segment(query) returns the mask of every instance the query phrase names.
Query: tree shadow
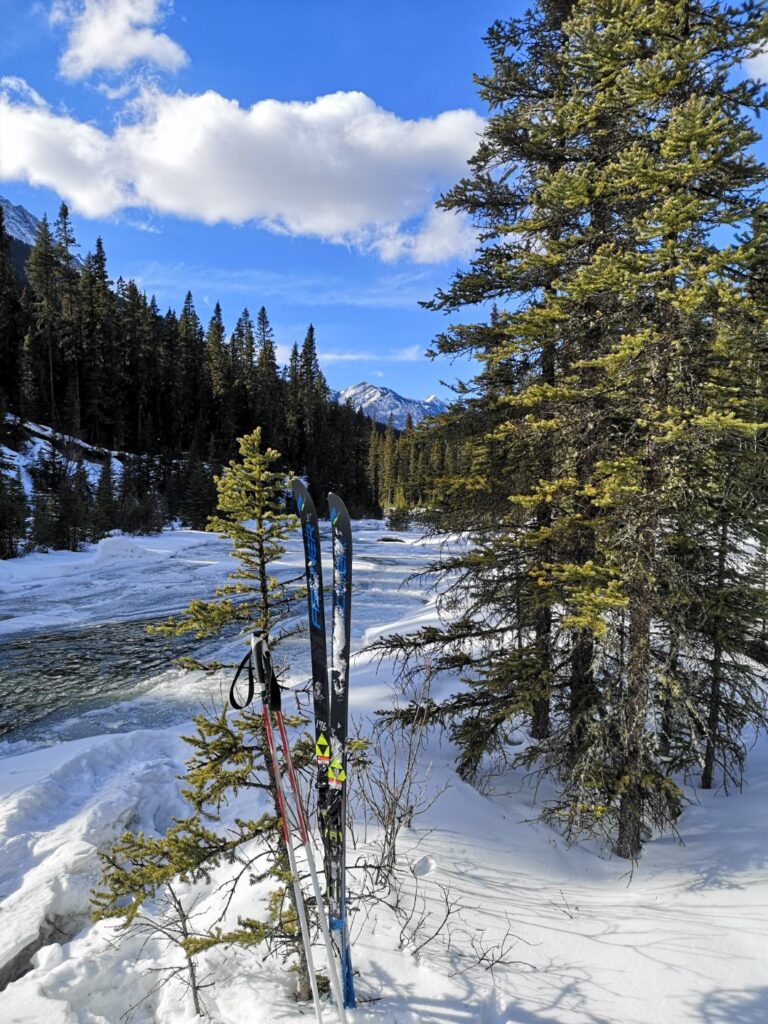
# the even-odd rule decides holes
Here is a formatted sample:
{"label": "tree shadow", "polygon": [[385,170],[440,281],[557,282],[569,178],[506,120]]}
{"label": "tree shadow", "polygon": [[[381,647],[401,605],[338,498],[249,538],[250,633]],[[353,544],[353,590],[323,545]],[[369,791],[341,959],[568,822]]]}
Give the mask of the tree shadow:
{"label": "tree shadow", "polygon": [[764,1024],[768,1019],[768,986],[746,991],[740,990],[722,990],[709,993],[703,997],[697,1008],[699,1019],[705,1024],[757,1024]]}

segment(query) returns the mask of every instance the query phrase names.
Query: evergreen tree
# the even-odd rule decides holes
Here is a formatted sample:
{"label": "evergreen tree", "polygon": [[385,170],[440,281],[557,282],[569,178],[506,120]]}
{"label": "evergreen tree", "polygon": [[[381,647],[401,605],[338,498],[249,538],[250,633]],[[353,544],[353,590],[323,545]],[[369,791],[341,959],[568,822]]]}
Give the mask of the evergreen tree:
{"label": "evergreen tree", "polygon": [[15,409],[19,409],[21,394],[22,322],[19,284],[11,261],[9,237],[5,229],[4,212],[0,207],[0,391]]}
{"label": "evergreen tree", "polygon": [[[436,567],[452,585],[442,604],[453,620],[410,641],[395,637],[390,645],[410,654],[434,649],[441,664],[469,672],[470,690],[446,702],[439,712],[454,721],[465,773],[470,774],[521,713],[529,716],[538,739],[525,755],[560,780],[560,796],[549,810],[570,836],[592,829],[605,831],[622,857],[637,857],[645,827],[670,825],[680,812],[680,796],[652,722],[675,723],[677,746],[723,748],[723,610],[731,565],[747,552],[742,540],[765,516],[745,475],[730,476],[733,497],[723,509],[723,469],[740,443],[751,445],[761,465],[763,411],[740,366],[765,379],[764,311],[750,284],[764,246],[761,206],[767,171],[749,152],[756,136],[748,118],[763,102],[762,87],[728,75],[766,42],[762,5],[707,2],[558,4],[541,1],[524,19],[494,25],[487,36],[494,68],[479,84],[492,112],[469,176],[443,198],[442,206],[474,216],[483,242],[472,262],[430,305],[445,312],[496,301],[490,320],[453,327],[436,339],[437,352],[479,356],[480,370],[438,430],[449,443],[450,473],[440,484],[433,521],[440,530],[469,529],[471,550]],[[738,663],[742,692],[755,692],[759,681],[742,656],[755,639],[758,601],[745,573],[739,614],[727,617],[731,679]],[[703,559],[690,549],[696,536],[715,553],[717,602],[704,601]],[[690,699],[690,665],[695,664],[708,725]],[[684,611],[698,603],[697,627]]]}
{"label": "evergreen tree", "polygon": [[25,381],[28,392],[34,390],[35,404],[27,403],[29,413],[46,421],[55,428],[59,425],[59,383],[57,341],[60,328],[60,314],[57,273],[57,255],[47,219],[44,215],[38,229],[35,243],[26,264],[26,271],[31,287],[31,297],[28,311],[30,329],[24,343]]}
{"label": "evergreen tree", "polygon": [[[309,998],[306,958],[296,924],[296,911],[277,799],[261,714],[247,711],[230,720],[225,709],[217,718],[196,717],[197,734],[186,739],[194,750],[187,763],[183,794],[192,809],[189,817],[177,820],[160,840],[127,834],[106,857],[102,888],[94,894],[97,915],[117,917],[130,927],[146,898],[180,877],[195,881],[206,877],[221,862],[243,861],[248,875],[255,876],[257,862],[266,857],[268,867],[257,872],[262,880],[273,879],[276,884],[265,920],[242,918],[231,928],[216,927],[204,935],[182,934],[181,948],[189,957],[218,943],[252,946],[266,941],[279,951],[299,957],[299,998]],[[234,623],[267,639],[273,649],[280,641],[280,624],[290,608],[285,586],[270,574],[270,566],[284,553],[282,542],[297,520],[282,508],[287,479],[272,468],[280,454],[273,450],[260,451],[261,434],[258,428],[251,435],[239,439],[241,461],[231,461],[217,481],[219,515],[211,517],[208,528],[231,540],[239,568],[230,574],[231,583],[217,589],[214,601],[191,601],[184,615],[149,631],[176,634],[191,631],[206,637]],[[222,806],[241,791],[264,790],[272,806],[255,820],[238,818],[234,828],[215,830]],[[299,763],[311,762],[312,746],[305,743],[297,749]]]}
{"label": "evergreen tree", "polygon": [[256,355],[255,378],[256,404],[258,411],[258,422],[262,429],[265,445],[274,447],[280,443],[285,431],[283,386],[278,370],[274,340],[274,334],[268,319],[266,309],[262,306],[258,313],[256,327]]}
{"label": "evergreen tree", "polygon": [[99,478],[95,494],[91,525],[92,538],[97,541],[106,536],[116,525],[116,519],[115,496],[111,455],[107,453]]}
{"label": "evergreen tree", "polygon": [[216,487],[213,476],[202,461],[196,458],[191,458],[188,464],[187,475],[183,499],[180,506],[180,511],[182,522],[193,529],[200,530],[205,529],[208,522],[216,507]]}
{"label": "evergreen tree", "polygon": [[246,308],[242,312],[236,324],[230,340],[233,380],[233,400],[236,429],[241,435],[252,431],[258,421],[258,407],[254,325]]}
{"label": "evergreen tree", "polygon": [[234,418],[232,411],[232,378],[229,354],[225,345],[225,335],[221,307],[217,302],[206,333],[205,340],[207,375],[210,382],[211,394],[212,430],[219,450],[230,441],[233,433]]}
{"label": "evergreen tree", "polygon": [[303,446],[303,464],[308,482],[308,486],[316,501],[323,501],[320,473],[321,452],[325,450],[328,436],[327,421],[328,388],[324,376],[320,370],[316,346],[314,327],[310,323],[299,354],[298,377],[300,396],[300,409],[299,413]]}
{"label": "evergreen tree", "polygon": [[88,441],[98,445],[114,445],[115,401],[119,398],[118,391],[119,382],[115,381],[116,361],[114,300],[111,291],[102,239],[98,237],[93,253],[86,256],[79,278],[80,343],[83,359],[83,394],[81,398],[83,425]]}
{"label": "evergreen tree", "polygon": [[14,475],[8,472],[6,467],[0,466],[0,560],[18,556],[22,542],[26,539],[27,521],[29,510],[19,472]]}
{"label": "evergreen tree", "polygon": [[289,465],[298,468],[303,466],[304,440],[304,422],[302,402],[302,387],[300,357],[298,346],[295,342],[292,347],[288,365],[285,372],[286,420],[286,455]]}
{"label": "evergreen tree", "polygon": [[269,566],[285,552],[282,541],[295,526],[296,518],[283,509],[283,496],[288,488],[286,476],[272,468],[281,455],[273,449],[261,450],[261,429],[257,428],[252,434],[238,439],[241,461],[231,460],[220,477],[214,477],[218,495],[218,515],[211,516],[207,527],[233,543],[233,556],[239,561],[239,568],[229,576],[232,582],[217,588],[215,601],[192,600],[181,620],[171,619],[156,631],[175,633],[193,632],[200,637],[216,634],[231,622],[239,623],[262,636],[274,647],[280,640],[278,627],[289,606],[289,598],[283,585],[269,575]]}

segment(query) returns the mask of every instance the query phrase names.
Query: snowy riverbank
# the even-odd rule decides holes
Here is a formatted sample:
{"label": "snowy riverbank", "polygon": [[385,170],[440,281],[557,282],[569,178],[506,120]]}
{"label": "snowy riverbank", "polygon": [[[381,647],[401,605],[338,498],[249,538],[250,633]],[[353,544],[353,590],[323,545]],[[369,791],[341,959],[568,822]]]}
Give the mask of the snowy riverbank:
{"label": "snowy riverbank", "polygon": [[[400,950],[400,927],[385,908],[353,923],[354,957],[362,1006],[349,1017],[355,1022],[462,1024],[647,1024],[702,1021],[708,1024],[759,1024],[768,1018],[768,745],[762,737],[748,760],[748,783],[741,794],[687,792],[692,801],[681,819],[682,846],[670,836],[652,840],[630,880],[627,865],[589,843],[569,850],[550,828],[524,823],[536,815],[536,794],[521,773],[494,778],[492,791],[481,794],[456,778],[451,745],[434,734],[421,756],[423,773],[431,762],[430,787],[446,790],[403,838],[401,871],[405,892],[417,885],[437,923],[445,888],[455,906],[450,947],[440,938],[413,957],[414,941]],[[185,675],[170,667],[107,708],[82,705],[51,717],[46,738],[0,740],[0,962],[11,974],[32,967],[0,993],[0,1021],[6,1024],[113,1024],[154,985],[152,969],[173,959],[159,944],[132,939],[116,943],[112,924],[88,924],[88,894],[98,875],[98,852],[127,827],[161,831],[173,815],[183,813],[177,778],[187,751],[179,737],[203,701],[220,700],[226,676]],[[222,581],[232,564],[225,545],[210,535],[178,530],[149,538],[113,538],[81,554],[40,555],[0,564],[0,636],[165,615]],[[436,552],[411,532],[394,544],[378,522],[355,523],[353,645],[358,651],[377,634],[433,620],[429,595],[402,581]],[[213,1019],[222,1024],[295,1021],[298,1014],[287,975],[252,953],[219,949],[201,958],[215,985],[204,994]],[[358,652],[351,673],[351,713],[360,722],[391,700],[391,669]],[[133,1021],[175,1024],[196,1020],[181,988],[171,984],[136,1009]],[[300,642],[287,649],[294,684],[307,678],[307,653]],[[250,913],[264,896],[258,887],[246,887],[230,913]],[[301,572],[301,552],[296,538],[280,567],[288,578]],[[227,872],[223,869],[203,894],[199,913],[212,913],[214,891]],[[473,946],[503,959],[492,971],[473,954]],[[502,954],[500,944],[513,934],[519,940]],[[174,711],[174,725],[163,723],[162,709]]]}

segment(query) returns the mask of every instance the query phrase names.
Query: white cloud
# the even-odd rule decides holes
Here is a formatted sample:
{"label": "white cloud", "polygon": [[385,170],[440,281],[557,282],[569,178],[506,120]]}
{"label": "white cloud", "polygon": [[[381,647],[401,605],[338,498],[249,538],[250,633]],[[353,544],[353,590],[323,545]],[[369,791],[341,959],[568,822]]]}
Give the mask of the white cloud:
{"label": "white cloud", "polygon": [[66,49],[59,62],[60,71],[66,78],[74,80],[87,78],[96,70],[122,72],[136,62],[144,62],[172,71],[177,70],[189,60],[184,50],[165,34],[155,31],[154,26],[165,17],[169,4],[162,0],[54,0],[50,17],[52,22],[67,24],[69,29]]}
{"label": "white cloud", "polygon": [[[274,298],[291,302],[291,306],[305,306],[309,308],[341,306],[374,309],[414,309],[418,303],[431,295],[434,286],[427,272],[410,268],[405,272],[382,274],[364,283],[353,282],[340,275],[321,273],[301,273],[267,270],[255,267],[237,268],[179,262],[169,263],[150,260],[129,266],[126,273],[148,292],[173,290],[182,295],[188,288],[195,294],[209,287],[221,296],[249,293],[261,296],[265,300]],[[135,227],[143,228],[126,217],[126,221]],[[157,226],[153,224],[148,230],[158,231]]]}
{"label": "white cloud", "polygon": [[363,362],[372,360],[378,358],[374,353],[365,350],[341,352],[333,351],[326,351],[322,349],[318,351],[318,358],[320,362],[327,364],[332,364],[354,362]]}
{"label": "white cloud", "polygon": [[[382,361],[391,362],[416,362],[423,358],[425,351],[424,346],[416,344],[408,347],[391,350],[387,352],[374,352],[367,350],[339,352],[318,350],[318,358],[321,363],[330,364],[353,362]],[[378,376],[384,376],[379,371]]]}
{"label": "white cloud", "polygon": [[768,50],[764,50],[753,57],[745,61],[742,66],[747,76],[754,79],[758,79],[764,81],[768,81]]}
{"label": "white cloud", "polygon": [[408,362],[414,362],[419,361],[424,357],[425,351],[424,346],[419,344],[413,345],[398,349],[392,356],[393,361]]}
{"label": "white cloud", "polygon": [[390,261],[407,258],[416,263],[437,263],[457,256],[466,257],[473,252],[477,244],[477,236],[467,217],[439,208],[432,207],[417,230],[411,232],[395,228],[384,233],[373,246],[383,260]]}
{"label": "white cloud", "polygon": [[272,232],[318,238],[375,252],[385,261],[404,258],[423,263],[464,255],[470,248],[470,229],[451,214],[430,210],[436,194],[464,173],[467,159],[475,150],[484,121],[473,110],[451,110],[432,118],[404,120],[378,106],[361,92],[334,93],[306,103],[263,100],[248,108],[213,91],[193,95],[145,89],[127,110],[133,120],[121,123],[110,133],[55,111],[21,91],[17,81],[0,90],[0,179],[19,179],[53,188],[79,213],[99,218],[130,207],[196,219],[209,223],[254,221]]}

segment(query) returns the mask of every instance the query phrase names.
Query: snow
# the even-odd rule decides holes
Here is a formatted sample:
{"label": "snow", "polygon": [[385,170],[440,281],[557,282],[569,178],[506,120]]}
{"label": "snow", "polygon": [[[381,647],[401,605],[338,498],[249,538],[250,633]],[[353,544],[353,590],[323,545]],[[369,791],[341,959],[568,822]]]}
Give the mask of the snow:
{"label": "snow", "polygon": [[[28,499],[32,497],[33,485],[30,470],[41,454],[48,454],[51,440],[55,442],[54,447],[70,444],[77,450],[90,485],[95,489],[100,478],[107,451],[89,444],[76,437],[56,432],[50,427],[30,421],[23,421],[21,425],[26,440],[18,451],[0,444],[0,464],[5,463],[8,468],[4,471],[11,476],[20,471],[22,485]],[[123,453],[111,451],[113,481],[119,480],[122,472],[122,463]]]}
{"label": "snow", "polygon": [[40,221],[21,205],[15,205],[0,195],[0,204],[3,208],[5,229],[8,234],[30,246],[34,245]]}
{"label": "snow", "polygon": [[349,401],[357,411],[362,410],[365,414],[382,424],[387,424],[391,416],[393,425],[396,429],[404,430],[409,413],[414,425],[420,422],[425,418],[445,411],[448,405],[433,394],[424,400],[403,397],[391,389],[362,382],[345,388],[336,394],[336,399],[341,405]]}
{"label": "snow", "polygon": [[[398,871],[405,900],[423,901],[428,917],[421,939],[437,926],[446,890],[453,905],[449,945],[445,933],[413,956],[419,937],[400,939],[401,925],[384,904],[352,917],[353,954],[360,1008],[347,1014],[351,1024],[662,1024],[762,1024],[768,1017],[768,743],[759,736],[748,760],[748,781],[741,793],[687,791],[691,802],[681,821],[680,838],[654,837],[634,869],[588,841],[568,850],[557,832],[532,820],[550,791],[509,770],[489,778],[481,793],[460,780],[453,769],[456,750],[436,732],[420,752],[420,772],[436,802],[401,835]],[[117,935],[113,923],[88,921],[89,892],[99,876],[98,853],[126,828],[156,833],[184,811],[178,780],[187,748],[179,738],[203,702],[218,700],[229,675],[209,677],[170,669],[147,681],[148,689],[126,703],[126,726],[64,742],[0,740],[0,969],[28,949],[29,969],[0,992],[2,1024],[114,1024],[156,984],[154,969],[174,963],[173,953],[153,939]],[[170,530],[156,537],[109,538],[81,553],[51,553],[0,563],[0,630],[7,635],[168,614],[221,581],[233,566],[225,543],[205,533]],[[354,722],[363,723],[393,699],[393,669],[362,650],[365,644],[391,629],[407,630],[435,620],[434,599],[416,583],[399,584],[436,554],[438,544],[424,542],[414,531],[388,535],[377,522],[354,523],[354,593],[350,703]],[[216,984],[203,995],[217,1024],[297,1020],[289,975],[257,954],[216,948],[200,958]],[[181,984],[173,982],[148,997],[131,1018],[137,1023],[189,1024],[196,1019]],[[353,801],[354,836],[347,858],[352,868],[368,855],[376,834]],[[307,640],[288,648],[292,684],[309,677]],[[266,896],[260,886],[244,887],[229,913],[254,913]],[[232,869],[223,866],[201,893],[200,915],[213,915],[216,888]],[[187,721],[167,728],[156,713],[164,700],[187,707]],[[302,572],[300,540],[296,534],[280,566],[287,579]],[[492,971],[471,955],[476,950],[506,949]],[[328,530],[322,526],[326,583],[330,572]],[[450,691],[456,681],[437,679],[438,692]],[[83,717],[86,732],[102,720]],[[229,641],[225,653],[240,649],[240,642]],[[329,1006],[323,1020],[338,1019]],[[405,543],[381,543],[391,535]]]}

